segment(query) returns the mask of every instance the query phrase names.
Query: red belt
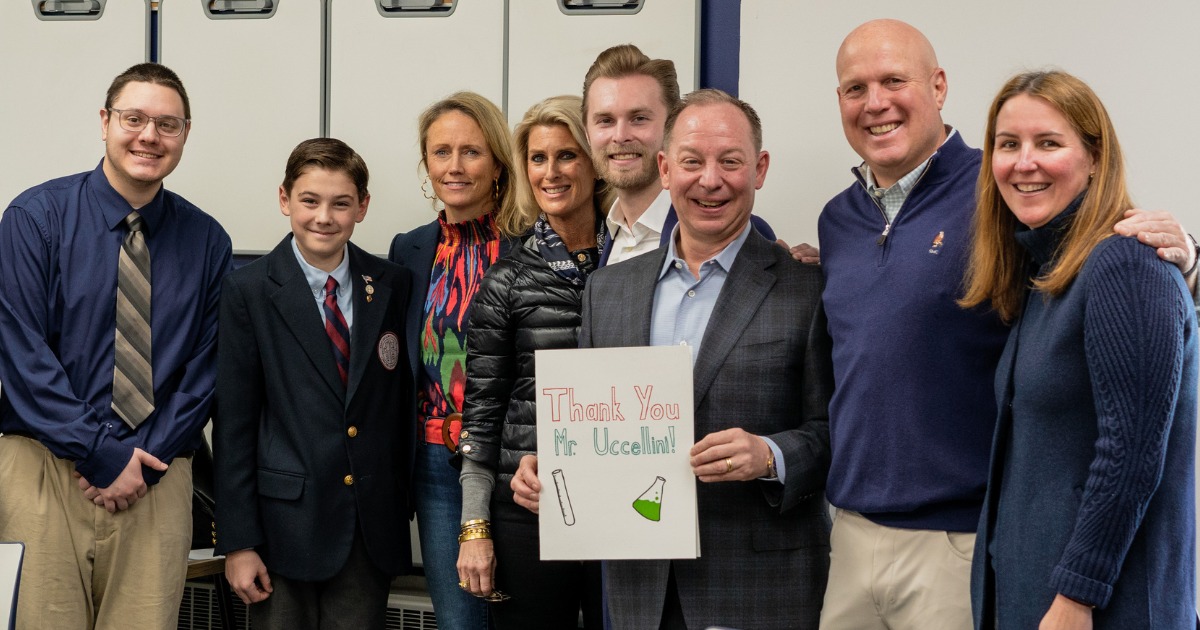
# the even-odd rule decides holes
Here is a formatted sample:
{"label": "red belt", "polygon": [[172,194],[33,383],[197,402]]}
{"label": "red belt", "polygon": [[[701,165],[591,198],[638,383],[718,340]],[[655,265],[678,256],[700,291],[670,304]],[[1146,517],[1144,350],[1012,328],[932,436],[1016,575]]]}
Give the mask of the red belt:
{"label": "red belt", "polygon": [[444,418],[436,417],[425,418],[424,427],[424,438],[427,443],[444,445],[452,452],[456,452],[459,437],[462,427],[462,413],[454,413]]}

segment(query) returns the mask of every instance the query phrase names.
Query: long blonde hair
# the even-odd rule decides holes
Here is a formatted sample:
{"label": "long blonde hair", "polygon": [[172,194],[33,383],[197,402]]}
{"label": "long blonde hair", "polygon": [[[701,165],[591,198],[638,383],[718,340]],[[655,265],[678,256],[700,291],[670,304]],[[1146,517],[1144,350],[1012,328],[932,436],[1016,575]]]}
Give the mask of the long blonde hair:
{"label": "long blonde hair", "polygon": [[1133,205],[1127,191],[1122,153],[1111,119],[1098,97],[1083,81],[1063,71],[1039,71],[1015,75],[1003,87],[990,107],[983,149],[983,161],[978,180],[978,201],[974,222],[971,253],[965,280],[966,290],[959,306],[970,307],[989,302],[1004,321],[1010,322],[1019,314],[1023,293],[1028,288],[1029,255],[1015,241],[1018,222],[999,193],[992,169],[997,117],[1004,104],[1013,97],[1023,94],[1043,99],[1060,111],[1072,126],[1095,161],[1095,172],[1049,271],[1033,280],[1031,287],[1049,295],[1060,295],[1073,282],[1093,249],[1103,240],[1113,235],[1113,227]]}
{"label": "long blonde hair", "polygon": [[[533,224],[540,211],[528,179],[528,147],[530,135],[534,127],[561,125],[567,128],[581,149],[580,159],[591,160],[581,109],[582,99],[571,94],[547,98],[531,107],[513,130],[513,163],[518,165],[517,192],[518,208],[529,225]],[[596,179],[594,186],[594,206],[603,214],[611,205],[615,194],[603,179]]]}
{"label": "long blonde hair", "polygon": [[458,111],[471,118],[480,128],[488,145],[488,149],[501,170],[497,183],[496,206],[494,220],[502,233],[511,236],[520,235],[526,227],[518,211],[513,181],[512,142],[505,117],[498,107],[485,97],[470,91],[459,91],[428,107],[419,117],[418,126],[420,158],[418,172],[422,168],[428,171],[425,153],[429,129],[435,121],[447,112]]}

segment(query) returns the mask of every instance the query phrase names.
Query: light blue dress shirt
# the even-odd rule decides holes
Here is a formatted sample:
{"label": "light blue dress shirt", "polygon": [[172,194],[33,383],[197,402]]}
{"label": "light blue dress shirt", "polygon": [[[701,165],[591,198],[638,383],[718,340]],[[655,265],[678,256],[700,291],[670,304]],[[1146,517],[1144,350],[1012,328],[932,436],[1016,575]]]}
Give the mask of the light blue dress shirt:
{"label": "light blue dress shirt", "polygon": [[293,238],[291,242],[292,249],[311,289],[323,324],[325,323],[325,314],[323,306],[325,298],[325,284],[329,276],[334,277],[338,284],[337,293],[337,303],[346,321],[347,329],[352,331],[353,323],[353,306],[352,297],[353,289],[349,264],[348,248],[343,245],[343,255],[341,263],[330,274],[311,265],[305,260]]}
{"label": "light blue dress shirt", "polygon": [[[690,347],[693,368],[696,361],[710,317],[734,262],[752,229],[749,221],[741,233],[718,254],[700,265],[698,281],[693,275],[686,261],[680,257],[676,249],[679,227],[675,227],[668,244],[668,251],[658,277],[653,303],[650,342],[651,346],[682,345]],[[773,453],[779,482],[784,483],[785,467],[781,449],[770,439],[762,436]]]}

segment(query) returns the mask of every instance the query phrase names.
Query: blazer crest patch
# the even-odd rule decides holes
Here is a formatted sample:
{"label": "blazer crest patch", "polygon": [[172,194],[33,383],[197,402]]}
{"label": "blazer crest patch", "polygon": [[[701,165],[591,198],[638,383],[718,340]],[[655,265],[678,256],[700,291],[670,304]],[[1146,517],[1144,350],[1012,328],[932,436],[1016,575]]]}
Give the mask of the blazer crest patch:
{"label": "blazer crest patch", "polygon": [[381,363],[387,370],[392,371],[397,367],[399,356],[399,338],[394,332],[388,331],[382,334],[377,345],[377,354]]}

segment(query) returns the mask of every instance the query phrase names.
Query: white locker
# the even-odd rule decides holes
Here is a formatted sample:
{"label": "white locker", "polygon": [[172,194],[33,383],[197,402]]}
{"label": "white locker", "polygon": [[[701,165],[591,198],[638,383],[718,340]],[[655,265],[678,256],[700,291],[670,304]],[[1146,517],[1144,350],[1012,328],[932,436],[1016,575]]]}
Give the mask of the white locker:
{"label": "white locker", "polygon": [[111,80],[130,66],[147,60],[148,2],[103,0],[96,20],[76,14],[60,14],[64,19],[40,20],[35,10],[40,3],[26,0],[0,1],[0,82],[4,87],[4,97],[0,99],[0,137],[4,138],[5,154],[0,160],[0,196],[4,209],[19,192],[53,178],[93,169],[104,155],[99,115]]}
{"label": "white locker", "polygon": [[210,18],[203,8],[208,4],[189,0],[165,0],[161,2],[160,61],[177,72],[187,88],[192,106],[193,124],[180,165],[166,185],[214,217],[230,232],[235,252],[263,252],[271,250],[289,230],[288,220],[279,212],[278,192],[288,154],[300,141],[321,135],[322,5],[317,1],[279,1],[259,4],[277,5],[270,16]]}
{"label": "white locker", "polygon": [[472,90],[502,106],[504,93],[504,51],[507,2],[470,0],[455,3],[452,9],[439,14],[382,14],[376,0],[330,0],[329,75],[329,135],[343,140],[363,156],[371,172],[370,189],[372,198],[367,217],[355,232],[353,242],[374,253],[386,256],[392,237],[436,218],[432,203],[423,197],[420,188],[423,174],[418,174],[417,118],[428,105],[458,90]]}

